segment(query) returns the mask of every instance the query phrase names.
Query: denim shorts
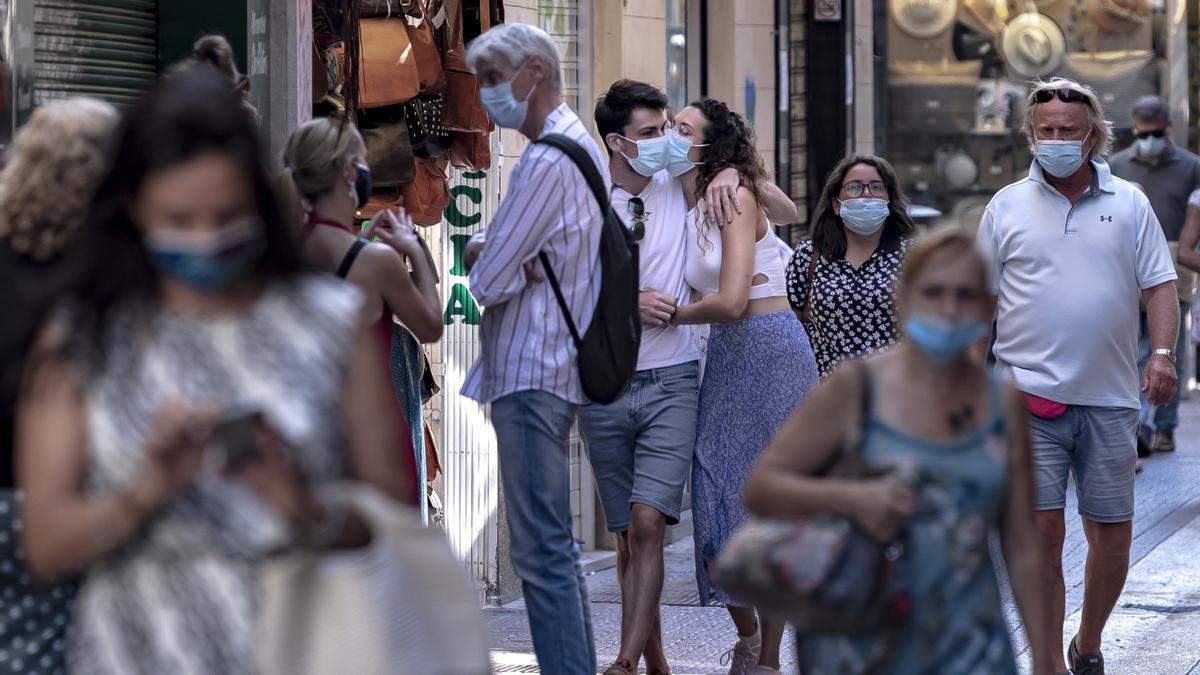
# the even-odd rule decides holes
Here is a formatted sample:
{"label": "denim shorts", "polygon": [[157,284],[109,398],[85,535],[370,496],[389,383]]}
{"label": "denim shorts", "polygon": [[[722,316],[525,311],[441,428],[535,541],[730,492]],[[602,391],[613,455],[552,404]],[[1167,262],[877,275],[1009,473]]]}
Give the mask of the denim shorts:
{"label": "denim shorts", "polygon": [[1068,477],[1073,470],[1080,515],[1092,521],[1103,523],[1122,523],[1132,519],[1134,510],[1134,481],[1137,456],[1135,436],[1139,411],[1135,409],[1071,405],[1061,417],[1049,419],[1030,415],[1033,467],[1035,508],[1040,511],[1065,508]]}
{"label": "denim shorts", "polygon": [[664,515],[668,524],[678,524],[684,489],[690,470],[695,443],[699,400],[699,362],[690,362],[685,364],[637,372],[630,389],[623,397],[608,405],[589,403],[579,408],[579,423],[593,470],[609,532],[628,531],[632,503],[640,503],[655,509]]}

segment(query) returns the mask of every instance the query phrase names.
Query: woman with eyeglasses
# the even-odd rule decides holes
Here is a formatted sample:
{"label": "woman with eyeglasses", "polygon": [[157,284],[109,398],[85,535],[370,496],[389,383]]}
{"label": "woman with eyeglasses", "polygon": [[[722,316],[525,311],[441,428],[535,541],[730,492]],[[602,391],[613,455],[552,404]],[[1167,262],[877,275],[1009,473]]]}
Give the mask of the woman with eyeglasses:
{"label": "woman with eyeglasses", "polygon": [[890,164],[877,156],[849,155],[836,165],[826,182],[813,217],[812,236],[800,244],[787,267],[787,295],[793,309],[804,324],[813,347],[822,378],[828,376],[841,361],[865,356],[895,343],[898,335],[893,289],[916,226],[907,214],[908,201]]}
{"label": "woman with eyeglasses", "polygon": [[325,493],[332,481],[359,481],[398,501],[414,502],[416,486],[399,444],[406,437],[380,423],[392,415],[390,383],[362,317],[363,294],[350,284],[305,270],[265,169],[255,128],[226,80],[202,69],[162,81],[123,121],[86,227],[73,298],[40,333],[32,349],[17,416],[17,481],[25,493],[23,542],[30,571],[45,580],[87,571],[76,601],[68,648],[70,673],[257,673],[259,575],[270,555],[285,548],[342,549],[365,545],[371,538],[366,520]]}
{"label": "woman with eyeglasses", "polygon": [[[738,633],[738,641],[724,656],[731,675],[778,672],[783,623],[758,614],[753,607],[741,606],[710,582],[710,569],[729,536],[747,519],[741,493],[747,474],[772,437],[817,381],[817,369],[808,340],[787,303],[783,263],[774,234],[762,210],[761,185],[766,173],[751,130],[741,116],[719,101],[704,98],[681,111],[675,118],[675,133],[669,135],[669,171],[678,172],[688,204],[686,280],[702,299],[679,307],[671,318],[671,325],[710,324],[706,365],[700,391],[697,437],[692,469],[693,511],[697,581],[701,604],[725,604]],[[742,181],[737,193],[741,212],[729,223],[711,222],[702,196],[717,173],[728,166],[736,168]]]}

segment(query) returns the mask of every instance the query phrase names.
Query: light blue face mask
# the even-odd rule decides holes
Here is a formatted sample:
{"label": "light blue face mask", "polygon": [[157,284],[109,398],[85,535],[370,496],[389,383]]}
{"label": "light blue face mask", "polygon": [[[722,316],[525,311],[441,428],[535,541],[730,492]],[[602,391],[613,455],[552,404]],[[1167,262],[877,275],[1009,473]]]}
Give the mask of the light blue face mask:
{"label": "light blue face mask", "polygon": [[840,202],[841,206],[839,214],[846,228],[859,235],[868,236],[878,232],[883,226],[890,213],[887,200],[875,198],[856,198]]}
{"label": "light blue face mask", "polygon": [[669,129],[666,135],[668,150],[667,170],[672,176],[677,177],[689,172],[701,163],[691,161],[689,157],[690,150],[695,147],[707,147],[707,144],[695,144],[690,140],[681,136],[674,129]]}
{"label": "light blue face mask", "polygon": [[1081,141],[1065,141],[1039,140],[1036,144],[1036,155],[1039,163],[1044,171],[1058,178],[1066,178],[1075,174],[1085,164],[1082,152],[1083,143],[1087,140],[1087,136]]}
{"label": "light blue face mask", "polygon": [[650,139],[646,139],[634,141],[618,134],[618,136],[624,140],[635,143],[637,147],[637,157],[631,158],[623,152],[621,153],[636,172],[644,176],[649,177],[666,168],[668,164],[669,151],[668,140],[666,136]]}
{"label": "light blue face mask", "polygon": [[1157,157],[1161,155],[1165,149],[1167,142],[1165,138],[1151,136],[1146,138],[1137,140],[1138,150],[1145,157]]}
{"label": "light blue face mask", "polygon": [[481,101],[488,115],[494,123],[503,128],[519,129],[525,121],[528,109],[528,102],[534,92],[534,86],[530,87],[529,91],[523,101],[517,101],[512,91],[512,82],[525,65],[523,63],[514,73],[510,80],[492,87],[480,87],[480,94]]}
{"label": "light blue face mask", "polygon": [[949,321],[933,315],[917,312],[913,312],[906,321],[904,328],[907,336],[929,360],[938,365],[946,365],[961,355],[972,344],[986,335],[987,327],[978,316],[958,321]]}

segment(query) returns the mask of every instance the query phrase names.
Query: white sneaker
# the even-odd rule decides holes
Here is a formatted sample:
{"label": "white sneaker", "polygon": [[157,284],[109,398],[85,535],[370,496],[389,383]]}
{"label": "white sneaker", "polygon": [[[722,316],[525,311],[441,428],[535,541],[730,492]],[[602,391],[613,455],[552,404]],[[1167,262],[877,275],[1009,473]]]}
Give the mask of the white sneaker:
{"label": "white sneaker", "polygon": [[757,629],[754,635],[747,637],[740,637],[733,647],[722,655],[720,662],[722,666],[729,665],[728,675],[751,675],[756,670],[761,648],[761,631]]}

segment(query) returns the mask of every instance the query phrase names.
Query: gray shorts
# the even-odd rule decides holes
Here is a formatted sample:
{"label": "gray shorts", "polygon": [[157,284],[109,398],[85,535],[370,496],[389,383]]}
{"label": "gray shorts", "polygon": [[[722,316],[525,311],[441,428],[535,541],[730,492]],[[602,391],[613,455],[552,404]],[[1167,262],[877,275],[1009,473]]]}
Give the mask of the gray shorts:
{"label": "gray shorts", "polygon": [[1137,455],[1135,436],[1138,418],[1138,409],[1070,405],[1063,416],[1052,419],[1030,416],[1032,446],[1035,508],[1040,511],[1065,508],[1068,476],[1074,470],[1079,515],[1093,521],[1103,523],[1122,523],[1132,519],[1134,511],[1134,484]]}
{"label": "gray shorts", "polygon": [[596,481],[609,532],[623,532],[629,529],[631,503],[640,503],[652,507],[664,515],[668,524],[678,524],[684,490],[694,451],[699,405],[699,362],[690,362],[685,364],[637,372],[628,393],[608,406],[591,403],[581,406],[578,413],[580,426]]}

